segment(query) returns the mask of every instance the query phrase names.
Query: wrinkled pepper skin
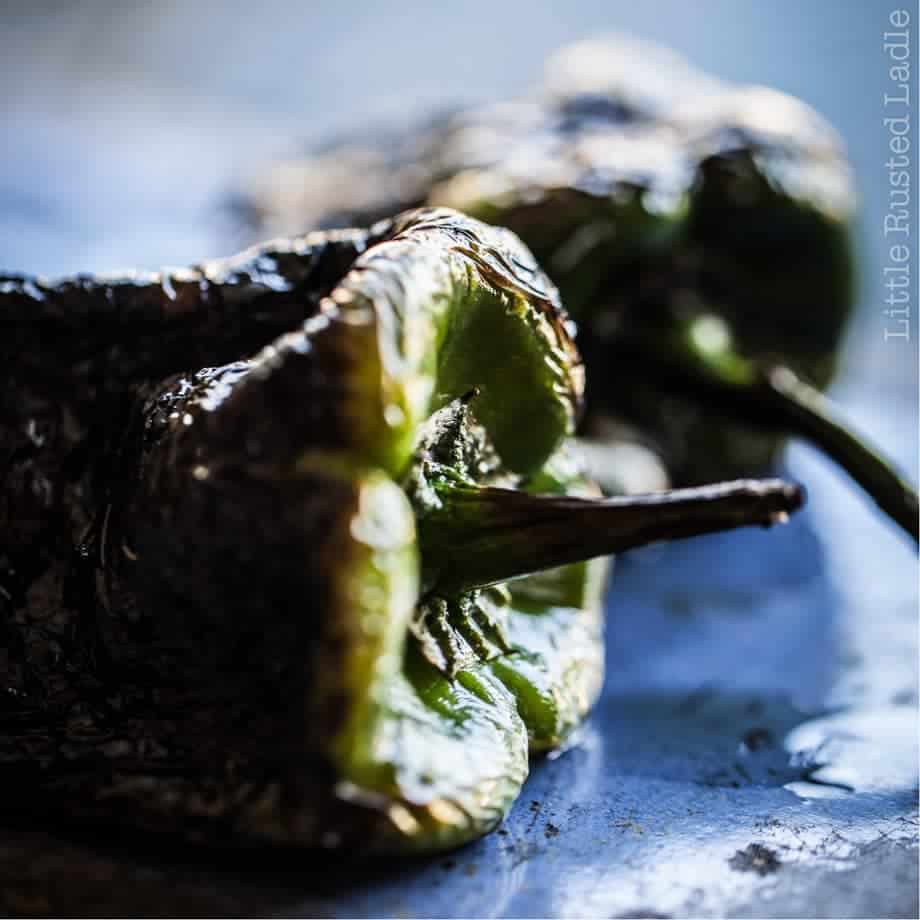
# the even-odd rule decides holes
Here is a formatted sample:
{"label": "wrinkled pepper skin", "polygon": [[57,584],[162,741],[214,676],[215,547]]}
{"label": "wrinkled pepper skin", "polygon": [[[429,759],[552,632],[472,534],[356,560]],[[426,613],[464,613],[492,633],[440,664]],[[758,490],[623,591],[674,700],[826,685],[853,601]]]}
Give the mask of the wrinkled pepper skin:
{"label": "wrinkled pepper skin", "polygon": [[603,670],[601,601],[607,561],[595,557],[650,541],[782,520],[802,503],[800,490],[783,482],[747,483],[625,500],[599,499],[567,449],[583,397],[583,370],[555,290],[516,236],[445,209],[423,209],[359,230],[281,240],[196,270],[132,279],[79,279],[54,285],[26,278],[5,278],[0,294],[5,374],[0,440],[3,473],[0,620],[4,635],[0,754],[4,806],[156,829],[217,843],[252,840],[311,846],[431,851],[470,841],[499,822],[521,789],[531,753],[556,747],[584,717],[599,692]]}
{"label": "wrinkled pepper skin", "polygon": [[[661,453],[675,483],[689,484],[766,469],[783,443],[782,431],[760,430],[703,401],[686,385],[673,386],[658,369],[665,358],[655,348],[661,328],[682,332],[696,317],[719,316],[728,334],[724,346],[746,358],[776,357],[821,389],[831,380],[853,299],[854,260],[849,230],[856,205],[849,168],[835,132],[801,101],[762,87],[729,87],[697,71],[670,52],[637,41],[603,40],[577,43],[551,57],[543,86],[527,100],[462,111],[422,125],[415,135],[351,140],[302,161],[284,164],[256,183],[246,197],[247,213],[259,232],[294,232],[301,227],[361,224],[395,206],[445,205],[516,232],[543,265],[579,327],[579,345],[589,369],[587,432],[596,434],[605,416],[613,416]],[[331,201],[329,188],[349,190]]]}
{"label": "wrinkled pepper skin", "polygon": [[[520,582],[521,610],[506,589],[489,589],[505,623],[501,645],[479,650],[448,674],[430,662],[408,629],[419,598],[419,559],[412,505],[398,482],[410,471],[421,426],[436,408],[476,386],[477,417],[502,457],[505,481],[539,472],[571,431],[582,392],[581,367],[553,288],[513,236],[445,211],[427,210],[363,231],[323,234],[268,245],[233,259],[163,276],[47,283],[6,277],[0,299],[4,355],[2,609],[6,645],[0,762],[23,801],[37,788],[51,809],[211,838],[232,835],[324,846],[348,844],[429,849],[467,841],[501,820],[527,774],[529,750],[555,746],[585,713],[600,687],[602,561],[568,566],[570,584],[534,602]],[[544,489],[565,486],[542,473]]]}

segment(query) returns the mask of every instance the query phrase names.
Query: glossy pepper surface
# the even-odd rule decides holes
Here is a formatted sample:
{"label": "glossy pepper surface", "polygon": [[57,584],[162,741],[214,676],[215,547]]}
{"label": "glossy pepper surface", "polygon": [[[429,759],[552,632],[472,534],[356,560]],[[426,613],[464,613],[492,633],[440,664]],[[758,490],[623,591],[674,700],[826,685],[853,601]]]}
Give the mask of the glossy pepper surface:
{"label": "glossy pepper surface", "polygon": [[527,775],[529,754],[558,746],[585,715],[599,690],[603,671],[601,595],[607,563],[594,557],[654,540],[781,520],[802,503],[800,490],[778,481],[749,482],[635,498],[599,499],[569,449],[583,387],[582,367],[555,291],[516,236],[447,210],[427,208],[371,227],[273,242],[235,258],[183,271],[119,279],[81,278],[55,284],[17,276],[0,280],[4,381],[0,437],[4,467],[0,594],[5,645],[0,739],[6,805],[155,828],[216,842],[251,839],[316,846],[431,850],[455,845],[491,829],[509,808]]}

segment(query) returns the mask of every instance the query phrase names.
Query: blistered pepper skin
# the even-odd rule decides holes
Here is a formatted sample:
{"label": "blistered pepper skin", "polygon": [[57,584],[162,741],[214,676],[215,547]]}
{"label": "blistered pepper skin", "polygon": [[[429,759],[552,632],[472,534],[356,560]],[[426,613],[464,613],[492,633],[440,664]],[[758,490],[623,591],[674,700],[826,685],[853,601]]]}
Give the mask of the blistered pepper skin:
{"label": "blistered pepper skin", "polygon": [[[555,290],[514,235],[444,209],[422,209],[358,231],[271,244],[199,274],[197,293],[176,313],[163,275],[113,291],[112,281],[48,284],[20,280],[0,293],[0,316],[15,336],[0,432],[5,467],[0,622],[12,653],[4,658],[0,753],[4,805],[160,830],[217,843],[251,840],[308,846],[430,851],[464,843],[493,827],[511,806],[527,774],[529,754],[557,746],[585,715],[599,692],[603,670],[601,602],[606,553],[654,540],[780,520],[802,503],[801,491],[785,483],[739,483],[692,494],[668,493],[625,501],[598,499],[566,452],[582,397],[583,371]],[[229,354],[238,359],[219,366],[180,368],[181,362]],[[265,342],[264,335],[297,312],[293,328]],[[229,328],[212,328],[215,303]]]}
{"label": "blistered pepper skin", "polygon": [[[364,231],[319,235],[265,246],[232,260],[189,271],[123,280],[85,278],[54,285],[28,279],[6,279],[0,300],[10,386],[2,431],[8,464],[5,491],[3,626],[20,644],[3,677],[11,708],[2,737],[4,767],[60,811],[209,837],[229,826],[242,836],[315,845],[448,846],[478,835],[502,817],[527,774],[528,736],[513,694],[484,662],[447,677],[405,645],[419,590],[414,513],[398,481],[411,463],[418,427],[439,404],[477,385],[482,418],[518,475],[536,470],[572,430],[582,388],[581,368],[553,289],[515,238],[446,212],[429,210]],[[517,356],[510,369],[489,359],[494,337]],[[521,433],[508,423],[509,409],[529,421]],[[230,359],[243,359],[190,374],[166,375]],[[599,617],[597,593],[587,606]],[[44,490],[23,487],[41,479]]]}

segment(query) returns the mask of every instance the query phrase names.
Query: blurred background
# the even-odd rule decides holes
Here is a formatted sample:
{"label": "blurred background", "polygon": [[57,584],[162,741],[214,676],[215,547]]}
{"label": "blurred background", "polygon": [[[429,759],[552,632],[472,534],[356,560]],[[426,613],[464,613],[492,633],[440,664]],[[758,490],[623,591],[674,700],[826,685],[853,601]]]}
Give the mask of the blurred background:
{"label": "blurred background", "polygon": [[835,124],[849,151],[861,197],[862,313],[852,330],[850,356],[885,386],[917,391],[917,364],[913,342],[883,341],[882,228],[887,201],[887,141],[882,100],[889,83],[882,39],[894,3],[830,0],[764,2],[727,0],[628,2],[621,0],[414,2],[314,2],[221,0],[71,0],[7,1],[0,12],[0,77],[3,83],[0,188],[0,270],[51,274],[181,264],[228,253],[235,245],[220,204],[229,187],[252,176],[265,161],[298,152],[305,144],[370,122],[399,123],[435,107],[520,95],[538,82],[546,55],[567,41],[620,30],[673,47],[703,69],[730,81],[766,84],[802,98]]}
{"label": "blurred background", "polygon": [[[668,45],[720,79],[769,85],[804,99],[837,127],[849,152],[863,206],[857,232],[861,293],[841,375],[832,389],[851,419],[917,480],[918,380],[916,305],[909,342],[884,339],[883,222],[888,203],[888,139],[882,95],[890,88],[882,40],[894,3],[859,0],[645,0],[465,0],[461,3],[155,0],[7,1],[0,9],[0,79],[3,85],[0,157],[0,272],[65,273],[189,263],[234,252],[238,241],[225,204],[228,193],[271,160],[301,152],[306,144],[371,123],[399,123],[448,104],[514,97],[538,83],[546,54],[575,39],[619,31]],[[491,867],[460,899],[437,867],[340,899],[311,902],[313,909],[358,916],[381,911],[405,915],[497,914],[667,916],[671,911],[702,916],[908,916],[916,907],[916,856],[879,842],[916,836],[917,556],[841,474],[807,448],[794,445],[787,456],[790,473],[808,484],[811,508],[773,543],[764,534],[715,539],[627,560],[612,602],[608,692],[583,746],[536,776],[530,794],[558,812],[549,827],[579,829],[573,843],[561,836],[547,857],[532,838],[537,812],[514,812],[505,842],[493,836],[462,854],[468,868]],[[766,840],[802,870],[776,898],[768,881],[729,870],[726,858],[752,840]],[[761,721],[786,744],[759,774],[747,760],[748,779],[722,777],[713,752],[730,760],[754,718],[753,693]],[[805,782],[790,781],[790,764],[805,748],[832,762],[827,775],[844,786],[815,791],[813,756]],[[511,851],[519,840],[529,855],[522,863]],[[827,850],[834,835],[853,844]],[[715,682],[724,696],[705,696]]]}
{"label": "blurred background", "polygon": [[[561,44],[618,30],[673,47],[700,68],[728,81],[765,84],[802,98],[837,127],[849,152],[862,205],[857,231],[861,296],[835,395],[853,403],[854,420],[886,446],[901,442],[908,473],[916,473],[917,391],[917,310],[911,317],[911,341],[885,340],[883,257],[887,246],[882,229],[888,194],[888,143],[883,96],[891,87],[881,40],[896,2],[714,0],[633,2],[629,0],[466,0],[462,3],[396,2],[293,2],[289,0],[132,0],[33,0],[3,4],[0,14],[0,75],[3,85],[0,164],[0,270],[54,274],[185,264],[233,252],[242,240],[226,209],[227,194],[250,180],[267,162],[304,151],[305,145],[371,124],[398,125],[435,108],[520,95],[539,82],[545,57]],[[897,423],[877,409],[893,399],[900,405]]]}

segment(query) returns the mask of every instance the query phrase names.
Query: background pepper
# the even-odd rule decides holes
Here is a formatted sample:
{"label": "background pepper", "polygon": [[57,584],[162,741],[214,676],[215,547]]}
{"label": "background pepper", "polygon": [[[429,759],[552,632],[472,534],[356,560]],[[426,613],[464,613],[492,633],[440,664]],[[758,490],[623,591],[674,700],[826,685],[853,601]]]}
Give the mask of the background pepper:
{"label": "background pepper", "polygon": [[[833,130],[802,102],[763,87],[726,87],[667,52],[620,40],[578,42],[550,59],[543,91],[527,100],[460,112],[420,127],[416,137],[357,138],[298,163],[285,163],[256,186],[247,199],[247,212],[260,231],[297,228],[303,220],[331,226],[365,222],[381,209],[425,203],[447,205],[517,232],[546,268],[579,325],[579,344],[592,373],[584,431],[593,438],[637,440],[661,453],[675,483],[686,484],[761,471],[775,461],[786,434],[804,437],[834,458],[904,530],[917,540],[917,493],[876,451],[862,442],[812,387],[823,388],[830,382],[853,297],[854,260],[849,234],[856,203],[846,159]],[[347,170],[349,161],[365,176],[343,203],[326,200],[327,175]],[[616,482],[618,474],[603,472],[612,455],[594,451],[600,477]],[[745,373],[729,379],[725,367],[746,364]],[[795,387],[770,383],[798,378]]]}

